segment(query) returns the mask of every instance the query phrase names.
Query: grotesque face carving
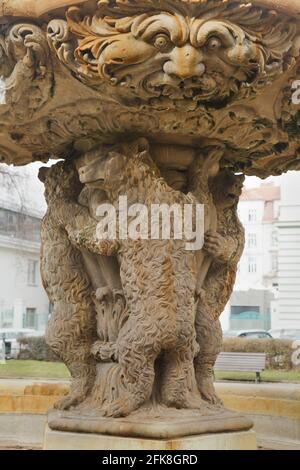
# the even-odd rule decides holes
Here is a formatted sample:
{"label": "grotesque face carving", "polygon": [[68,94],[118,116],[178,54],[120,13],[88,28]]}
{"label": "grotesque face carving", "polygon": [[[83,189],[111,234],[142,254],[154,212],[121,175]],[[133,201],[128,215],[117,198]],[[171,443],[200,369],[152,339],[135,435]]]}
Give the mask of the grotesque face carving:
{"label": "grotesque face carving", "polygon": [[197,2],[188,0],[136,1],[100,1],[97,14],[92,16],[82,14],[80,8],[74,7],[68,11],[68,26],[77,39],[75,54],[79,75],[96,86],[104,82],[114,87],[113,94],[129,105],[146,105],[158,109],[171,109],[183,105],[188,110],[196,109],[200,103],[213,108],[221,107],[229,102],[252,94],[275,78],[282,72],[287,52],[291,47],[293,38],[296,34],[296,26],[292,23],[286,24],[272,12],[268,13],[250,4],[229,4],[218,0]]}

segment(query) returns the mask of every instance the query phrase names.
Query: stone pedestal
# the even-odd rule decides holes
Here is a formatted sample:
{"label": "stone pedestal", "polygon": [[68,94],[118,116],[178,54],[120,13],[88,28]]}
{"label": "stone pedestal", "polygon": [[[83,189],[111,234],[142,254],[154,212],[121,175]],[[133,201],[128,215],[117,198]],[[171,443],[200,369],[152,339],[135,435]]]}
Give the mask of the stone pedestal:
{"label": "stone pedestal", "polygon": [[94,434],[53,431],[47,426],[44,441],[44,450],[130,450],[221,450],[257,450],[256,435],[254,431],[229,432],[225,433],[209,434],[191,436],[164,440],[113,436]]}
{"label": "stone pedestal", "polygon": [[252,422],[249,418],[221,407],[199,410],[177,410],[170,408],[156,407],[152,409],[142,409],[128,417],[115,419],[103,417],[95,412],[93,416],[83,414],[79,415],[71,411],[67,412],[52,410],[48,413],[48,424],[46,428],[44,443],[44,450],[68,450],[72,449],[85,450],[89,449],[94,450],[199,450],[212,449],[245,450],[256,449],[256,434],[251,430]]}

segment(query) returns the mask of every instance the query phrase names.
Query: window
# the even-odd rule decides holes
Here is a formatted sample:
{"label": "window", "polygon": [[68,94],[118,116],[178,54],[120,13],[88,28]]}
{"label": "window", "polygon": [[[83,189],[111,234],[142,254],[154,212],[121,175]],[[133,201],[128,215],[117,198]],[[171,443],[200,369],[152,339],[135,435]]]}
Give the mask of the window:
{"label": "window", "polygon": [[261,317],[260,310],[259,306],[231,306],[231,310],[230,315],[231,320],[260,320]]}
{"label": "window", "polygon": [[241,315],[245,317],[246,316],[249,318],[256,318],[258,315],[259,317],[260,307],[258,306],[231,306],[231,315]]}
{"label": "window", "polygon": [[249,233],[248,236],[248,248],[253,248],[257,246],[257,235],[254,233]]}
{"label": "window", "polygon": [[248,216],[248,220],[249,222],[253,222],[257,220],[257,213],[256,209],[251,208],[250,210],[249,208]]}
{"label": "window", "polygon": [[34,260],[28,260],[28,267],[27,280],[27,284],[31,286],[36,286],[37,284],[37,277],[38,261]]}
{"label": "window", "polygon": [[1,208],[0,209],[0,235],[9,236],[7,237],[15,238],[36,242],[40,242],[40,227],[41,221],[37,218],[33,217],[23,214]]}
{"label": "window", "polygon": [[36,308],[26,308],[25,321],[24,328],[30,328],[35,329],[36,327],[36,322],[37,318],[36,313]]}
{"label": "window", "polygon": [[0,328],[11,328],[13,327],[13,323],[14,313],[13,309],[9,310],[4,309],[0,308]]}
{"label": "window", "polygon": [[257,271],[257,261],[255,257],[249,257],[248,260],[248,272],[251,273],[256,273]]}

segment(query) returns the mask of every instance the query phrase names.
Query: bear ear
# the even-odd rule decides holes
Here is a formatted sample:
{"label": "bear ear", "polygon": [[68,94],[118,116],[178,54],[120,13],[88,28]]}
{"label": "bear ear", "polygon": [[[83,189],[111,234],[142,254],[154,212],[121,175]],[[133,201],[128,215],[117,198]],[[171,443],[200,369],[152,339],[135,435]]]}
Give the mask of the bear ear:
{"label": "bear ear", "polygon": [[39,170],[38,177],[41,182],[45,183],[47,176],[48,173],[50,168],[48,167],[41,167]]}

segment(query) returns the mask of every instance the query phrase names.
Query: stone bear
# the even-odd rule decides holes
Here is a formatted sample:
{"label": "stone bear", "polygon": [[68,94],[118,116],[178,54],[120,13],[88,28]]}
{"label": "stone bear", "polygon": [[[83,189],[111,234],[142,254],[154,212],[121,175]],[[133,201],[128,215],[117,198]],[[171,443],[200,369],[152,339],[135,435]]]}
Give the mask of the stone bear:
{"label": "stone bear", "polygon": [[237,206],[242,190],[244,179],[244,175],[236,175],[228,170],[222,170],[211,182],[210,187],[217,212],[217,230],[206,232],[204,249],[212,258],[212,262],[206,276],[197,306],[196,324],[197,340],[201,350],[194,360],[197,384],[202,398],[213,404],[221,404],[220,400],[216,394],[214,386],[214,376],[213,369],[218,355],[222,347],[222,331],[219,318],[231,296],[236,278],[237,266],[243,252],[245,241],[244,229],[239,220],[237,212]]}
{"label": "stone bear", "polygon": [[[96,228],[95,224],[77,231],[70,225],[67,229],[72,242],[94,253],[110,256],[116,255],[119,261],[122,283],[130,317],[120,332],[117,342],[118,358],[124,380],[125,394],[106,406],[104,414],[116,417],[128,415],[148,400],[152,393],[155,376],[155,361],[163,354],[163,369],[160,374],[160,385],[161,401],[168,406],[182,408],[200,406],[201,399],[192,400],[188,384],[194,358],[198,350],[195,331],[195,293],[197,281],[197,265],[195,253],[186,249],[184,240],[152,240],[134,239],[99,240],[96,236]],[[149,207],[153,204],[194,204],[200,202],[192,193],[186,195],[169,187],[150,157],[146,141],[140,139],[129,151],[130,156],[112,152],[105,158],[100,158],[80,170],[80,178],[82,182],[106,191],[109,201],[117,207],[119,196],[126,195],[131,203],[141,203]],[[220,156],[213,155],[201,160],[199,165],[203,167],[201,186],[206,199],[208,190],[209,167],[215,168],[214,160],[219,160]]]}
{"label": "stone bear", "polygon": [[81,224],[92,223],[86,209],[78,204],[73,204],[78,197],[83,187],[79,180],[78,173],[71,163],[60,162],[50,168],[40,168],[39,177],[45,186],[45,195],[48,206],[47,212],[42,222],[41,233],[41,272],[43,284],[53,308],[46,332],[46,342],[56,354],[67,366],[71,374],[71,385],[69,394],[54,405],[57,409],[67,409],[80,403],[85,399],[94,382],[95,374],[95,362],[90,352],[91,347],[96,337],[96,315],[92,298],[93,290],[85,269],[81,252],[71,244],[65,229],[65,224],[75,219]]}

